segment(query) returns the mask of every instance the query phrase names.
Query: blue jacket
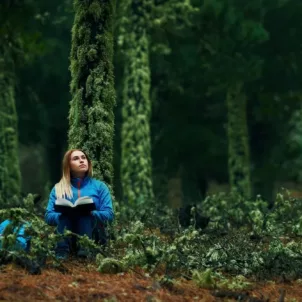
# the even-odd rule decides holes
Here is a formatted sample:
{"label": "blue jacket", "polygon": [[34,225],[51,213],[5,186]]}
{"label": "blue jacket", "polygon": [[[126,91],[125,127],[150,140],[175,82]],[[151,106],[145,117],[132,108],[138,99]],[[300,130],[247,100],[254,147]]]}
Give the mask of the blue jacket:
{"label": "blue jacket", "polygon": [[[96,218],[101,222],[112,221],[114,216],[113,212],[111,195],[109,190],[105,183],[93,178],[87,176],[83,179],[79,178],[71,178],[71,185],[73,194],[73,198],[65,198],[74,203],[79,197],[88,196],[92,198],[96,206],[96,210],[92,211],[92,215]],[[55,226],[58,225],[60,213],[55,212],[54,208],[55,202],[57,198],[56,196],[55,187],[51,191],[45,215],[45,220],[47,224]]]}
{"label": "blue jacket", "polygon": [[[28,251],[29,247],[30,238],[29,236],[25,236],[25,230],[24,223],[18,230],[18,232],[15,245],[11,249],[18,250],[22,249]],[[1,240],[2,235],[5,229],[11,222],[11,221],[7,219],[0,224],[0,249],[2,245]],[[14,233],[16,230],[15,228]]]}

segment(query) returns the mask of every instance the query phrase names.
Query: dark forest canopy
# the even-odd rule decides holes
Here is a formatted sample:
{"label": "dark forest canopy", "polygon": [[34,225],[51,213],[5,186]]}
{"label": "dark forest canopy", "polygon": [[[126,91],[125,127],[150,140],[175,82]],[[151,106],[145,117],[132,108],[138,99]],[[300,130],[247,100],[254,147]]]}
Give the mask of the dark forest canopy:
{"label": "dark forest canopy", "polygon": [[[301,23],[302,3],[293,0],[281,1],[203,0],[185,1],[112,1],[112,35],[114,44],[112,57],[115,90],[95,97],[112,105],[116,94],[115,129],[107,134],[114,140],[113,161],[113,186],[117,200],[129,199],[133,185],[138,188],[134,198],[154,198],[161,202],[174,204],[201,201],[207,193],[232,189],[250,198],[260,194],[270,201],[280,186],[289,183],[294,190],[299,191],[302,165],[301,91]],[[9,184],[11,188],[19,186],[14,192],[47,194],[50,187],[59,180],[62,155],[68,146],[69,116],[70,102],[75,96],[77,61],[72,47],[71,32],[74,16],[73,1],[38,1],[34,0],[6,1],[0,3],[1,24],[0,37],[1,52],[0,79],[6,79],[0,97],[0,114],[6,115],[4,102],[17,108],[11,119],[17,126],[0,125],[0,144],[4,145],[4,133],[10,128],[19,142],[10,144],[14,151],[1,154],[4,168],[17,176],[19,163],[21,170],[21,184]],[[110,155],[102,162],[102,148],[96,149],[100,172],[104,164],[112,161]],[[92,7],[99,1],[90,1],[85,14],[98,14]],[[132,111],[130,104],[133,97],[136,101],[137,111]],[[0,175],[0,188],[8,178]]]}

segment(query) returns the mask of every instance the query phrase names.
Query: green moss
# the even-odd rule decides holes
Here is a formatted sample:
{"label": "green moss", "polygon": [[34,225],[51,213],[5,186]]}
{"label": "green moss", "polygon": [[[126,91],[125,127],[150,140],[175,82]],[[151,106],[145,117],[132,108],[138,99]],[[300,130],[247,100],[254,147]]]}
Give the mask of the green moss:
{"label": "green moss", "polygon": [[88,9],[88,13],[90,13],[93,17],[94,15],[95,20],[99,20],[102,16],[102,10],[103,12],[101,4],[100,5],[99,1],[93,1],[90,5]]}
{"label": "green moss", "polygon": [[125,12],[127,12],[127,19],[125,31],[125,56],[123,100],[122,116],[123,118],[121,139],[122,137],[122,153],[121,174],[124,200],[133,203],[143,200],[153,200],[152,177],[151,144],[150,133],[150,118],[151,114],[150,87],[149,45],[148,35],[147,34],[149,23],[149,13],[150,1],[141,1],[133,0],[125,2]]}
{"label": "green moss", "polygon": [[228,140],[228,155],[229,177],[231,190],[238,193],[246,198],[250,198],[251,196],[250,162],[248,133],[246,107],[246,97],[243,92],[243,88],[241,83],[238,83],[228,90],[227,98],[228,118],[228,126],[227,130]]}
{"label": "green moss", "polygon": [[18,152],[17,114],[15,105],[14,86],[14,82],[11,74],[7,73],[8,74],[0,74],[0,151],[0,200],[7,202],[15,195],[20,195],[21,180]]}
{"label": "green moss", "polygon": [[94,176],[105,181],[110,186],[112,186],[113,176],[113,151],[114,117],[113,111],[115,104],[115,97],[113,67],[113,28],[112,24],[113,20],[113,15],[114,1],[94,1],[74,0],[75,16],[72,32],[72,43],[70,67],[72,80],[70,85],[72,97],[70,105],[69,121],[70,125],[69,130],[69,148],[80,148],[86,151],[92,159],[94,168]]}

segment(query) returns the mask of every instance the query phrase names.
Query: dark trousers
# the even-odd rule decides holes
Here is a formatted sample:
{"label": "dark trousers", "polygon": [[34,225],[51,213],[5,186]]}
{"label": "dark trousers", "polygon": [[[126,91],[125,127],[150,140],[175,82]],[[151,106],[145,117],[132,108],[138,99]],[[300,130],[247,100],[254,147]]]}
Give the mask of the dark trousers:
{"label": "dark trousers", "polygon": [[[57,227],[57,230],[59,234],[63,234],[65,229],[82,236],[86,235],[90,238],[92,238],[92,234],[94,229],[96,226],[96,220],[94,217],[90,216],[79,216],[75,218],[71,218],[67,216],[63,215],[59,217],[59,223]],[[72,245],[72,241],[68,238],[65,238],[65,239],[59,242],[58,242],[56,250],[59,251],[64,251],[69,252]]]}

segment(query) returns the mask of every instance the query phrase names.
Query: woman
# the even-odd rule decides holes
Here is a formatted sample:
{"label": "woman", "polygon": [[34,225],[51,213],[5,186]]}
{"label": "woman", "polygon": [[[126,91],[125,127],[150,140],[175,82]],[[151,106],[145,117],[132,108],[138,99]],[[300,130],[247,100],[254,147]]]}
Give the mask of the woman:
{"label": "woman", "polygon": [[[57,226],[58,233],[63,234],[65,229],[69,230],[80,235],[86,235],[90,238],[92,238],[92,234],[97,222],[102,223],[113,220],[113,216],[112,201],[109,189],[104,183],[96,179],[92,178],[92,164],[85,152],[77,149],[73,149],[66,152],[63,159],[63,174],[61,180],[55,185],[50,194],[49,200],[45,216],[45,221],[50,225]],[[59,198],[65,198],[73,203],[80,197],[84,197],[85,196],[92,198],[96,209],[87,214],[74,217],[59,213],[55,211],[55,201]],[[56,254],[58,258],[66,258],[69,253],[69,247],[68,240],[66,239],[63,241],[58,243],[56,250]],[[86,253],[81,247],[78,251],[78,256],[86,256]]]}

